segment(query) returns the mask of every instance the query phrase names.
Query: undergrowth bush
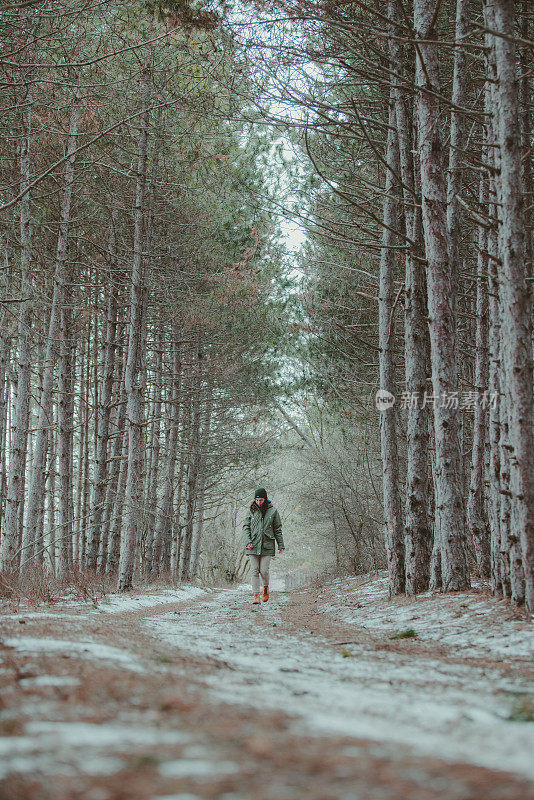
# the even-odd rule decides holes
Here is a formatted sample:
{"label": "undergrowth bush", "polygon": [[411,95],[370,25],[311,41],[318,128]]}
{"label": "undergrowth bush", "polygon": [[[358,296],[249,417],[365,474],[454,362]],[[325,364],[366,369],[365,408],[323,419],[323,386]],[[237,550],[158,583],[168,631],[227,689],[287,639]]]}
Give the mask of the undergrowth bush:
{"label": "undergrowth bush", "polygon": [[94,572],[83,572],[77,569],[70,570],[61,577],[55,576],[41,566],[25,569],[23,573],[13,572],[0,574],[0,600],[8,600],[18,605],[23,601],[32,605],[51,604],[64,600],[79,600],[95,604],[106,594],[114,590],[115,580],[112,576],[101,575]]}
{"label": "undergrowth bush", "polygon": [[[0,573],[0,601],[10,601],[18,606],[22,601],[31,605],[52,604],[67,600],[87,602],[96,605],[107,595],[116,592],[117,582],[117,575],[108,575],[89,570],[72,569],[59,578],[43,567],[31,567],[22,572]],[[137,575],[134,581],[133,593],[176,588],[178,584],[172,577],[169,571],[156,577]]]}

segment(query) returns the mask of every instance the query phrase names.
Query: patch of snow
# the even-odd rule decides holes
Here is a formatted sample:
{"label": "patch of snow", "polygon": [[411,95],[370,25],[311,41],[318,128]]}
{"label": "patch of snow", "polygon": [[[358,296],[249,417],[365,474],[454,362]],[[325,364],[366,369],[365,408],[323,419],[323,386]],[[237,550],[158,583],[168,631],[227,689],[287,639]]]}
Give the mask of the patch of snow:
{"label": "patch of snow", "polygon": [[[265,710],[279,709],[298,718],[297,728],[304,733],[327,731],[411,748],[417,753],[452,761],[511,771],[534,778],[534,726],[508,720],[514,694],[527,688],[521,678],[506,678],[492,665],[453,664],[415,654],[374,649],[373,643],[342,647],[351,657],[345,657],[317,637],[301,638],[285,633],[281,627],[281,607],[276,598],[260,608],[257,626],[251,608],[244,608],[240,592],[226,590],[191,608],[183,615],[164,614],[146,622],[157,637],[186,652],[223,662],[216,675],[203,677],[212,694],[224,702],[242,703]],[[402,627],[396,617],[395,607],[390,605],[387,612],[395,628]]]}
{"label": "patch of snow", "polygon": [[142,608],[165,604],[181,602],[186,602],[207,593],[205,589],[193,586],[187,586],[185,587],[169,590],[156,594],[145,593],[131,594],[111,594],[99,601],[95,610],[107,613],[121,613],[127,611],[134,611]]}
{"label": "patch of snow", "polygon": [[162,777],[169,778],[193,778],[209,780],[216,779],[221,776],[232,774],[240,770],[238,765],[233,762],[227,761],[217,761],[197,759],[178,759],[180,760],[169,761],[164,763],[159,766],[159,772]]}
{"label": "patch of snow", "polygon": [[[3,619],[25,620],[42,619],[52,619],[56,620],[61,619],[69,620],[71,622],[76,622],[81,616],[79,613],[73,614],[57,611],[59,612],[47,611],[34,611],[32,612],[22,612],[7,614],[2,614]],[[81,617],[84,618],[85,614]]]}
{"label": "patch of snow", "polygon": [[25,637],[11,637],[4,640],[4,644],[25,653],[57,653],[99,659],[116,663],[123,667],[140,673],[145,671],[135,656],[125,650],[91,641],[76,641],[60,640],[49,638]]}
{"label": "patch of snow", "polygon": [[[2,614],[3,618],[28,620],[37,619],[67,619],[73,622],[80,617],[79,611],[85,611],[89,614],[94,611],[114,614],[129,611],[133,611],[157,605],[184,602],[195,599],[201,595],[206,594],[208,590],[197,586],[185,586],[180,588],[165,590],[155,593],[146,592],[130,593],[115,593],[107,595],[94,601],[82,601],[77,597],[66,596],[58,600],[57,611],[47,605],[43,610],[25,610],[29,607],[23,604],[17,612]],[[65,612],[65,608],[74,610],[76,614]]]}
{"label": "patch of snow", "polygon": [[35,743],[29,738],[21,736],[14,736],[12,737],[0,737],[0,756],[3,757],[7,755],[17,755],[34,751],[36,748]]}
{"label": "patch of snow", "polygon": [[41,675],[36,677],[23,678],[20,680],[20,684],[25,687],[46,687],[50,686],[54,687],[71,686],[75,686],[80,684],[80,680],[72,676]]}
{"label": "patch of snow", "polygon": [[77,763],[70,763],[63,758],[56,758],[47,753],[32,755],[11,757],[0,763],[0,781],[12,773],[29,774],[77,776],[81,773],[95,776],[102,775],[113,775],[124,767],[123,760],[106,756],[93,757],[87,754]]}
{"label": "patch of snow", "polygon": [[25,732],[31,736],[42,736],[46,737],[48,745],[54,744],[76,748],[85,747],[102,748],[120,750],[125,747],[138,745],[149,746],[182,744],[188,739],[181,731],[166,729],[106,724],[99,724],[76,722],[29,722],[25,727]]}
{"label": "patch of snow", "polygon": [[198,796],[187,793],[179,793],[181,794],[165,795],[159,795],[152,798],[152,800],[204,800]]}
{"label": "patch of snow", "polygon": [[[81,771],[89,775],[113,775],[122,769],[124,765],[123,760],[114,757],[99,755],[94,756],[90,754],[85,754],[81,763]],[[79,774],[79,767],[73,771],[75,775]]]}
{"label": "patch of snow", "polygon": [[99,724],[77,722],[33,722],[26,724],[23,736],[0,737],[0,779],[12,773],[40,772],[46,774],[58,774],[77,775],[80,771],[90,774],[112,774],[123,768],[123,760],[108,756],[109,752],[119,752],[130,747],[155,747],[167,745],[181,745],[188,739],[185,734],[178,730],[127,725]]}
{"label": "patch of snow", "polygon": [[[41,697],[34,695],[32,699],[19,705],[15,705],[2,711],[1,716],[2,720],[10,719],[19,720],[25,717],[36,719],[45,719],[56,716],[58,708],[57,701],[44,701]],[[76,708],[82,713],[89,710],[80,705]]]}
{"label": "patch of snow", "polygon": [[[388,599],[387,577],[381,577],[361,585],[356,577],[334,582],[329,585],[337,588],[335,596],[326,598],[320,595],[316,609],[338,622],[393,633],[413,627],[419,639],[438,642],[465,655],[485,655],[489,652],[507,657],[521,658],[534,661],[534,627],[527,622],[509,618],[511,610],[505,601],[478,594],[436,594],[429,592],[410,598]],[[495,613],[500,614],[499,625],[495,627]]]}

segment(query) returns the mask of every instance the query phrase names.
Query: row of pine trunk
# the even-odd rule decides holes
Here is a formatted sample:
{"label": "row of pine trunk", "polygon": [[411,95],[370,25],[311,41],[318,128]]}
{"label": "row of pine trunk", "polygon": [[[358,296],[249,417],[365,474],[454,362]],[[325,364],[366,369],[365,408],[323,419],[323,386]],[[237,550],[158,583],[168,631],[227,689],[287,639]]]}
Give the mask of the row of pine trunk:
{"label": "row of pine trunk", "polygon": [[[529,171],[531,130],[526,128],[520,93],[529,84],[515,45],[517,18],[513,0],[488,0],[484,4],[484,34],[483,140],[478,158],[480,178],[476,211],[469,214],[473,229],[471,245],[476,251],[476,325],[474,386],[479,398],[474,407],[469,493],[465,503],[461,478],[460,410],[456,403],[440,399],[458,397],[457,284],[461,268],[460,239],[465,206],[461,202],[465,147],[470,123],[465,46],[473,6],[466,0],[456,0],[454,65],[449,136],[446,142],[439,63],[439,13],[437,0],[413,0],[413,48],[400,43],[409,27],[397,0],[388,0],[389,27],[388,60],[391,73],[380,276],[380,386],[396,396],[394,351],[390,326],[395,303],[394,281],[395,245],[405,245],[405,389],[421,398],[431,389],[437,402],[407,405],[405,508],[399,483],[397,411],[394,407],[380,413],[386,541],[391,594],[415,594],[431,587],[453,592],[470,587],[470,572],[491,580],[494,592],[534,611],[534,465],[531,280],[532,258],[527,198],[532,196]],[[415,94],[405,91],[408,70],[415,69]]]}

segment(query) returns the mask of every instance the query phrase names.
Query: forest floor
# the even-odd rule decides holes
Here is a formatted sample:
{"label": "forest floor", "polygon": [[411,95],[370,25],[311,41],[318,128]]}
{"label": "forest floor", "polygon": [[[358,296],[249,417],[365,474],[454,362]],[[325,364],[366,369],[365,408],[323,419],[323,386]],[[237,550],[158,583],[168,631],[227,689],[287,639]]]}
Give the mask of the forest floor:
{"label": "forest floor", "polygon": [[0,628],[0,796],[4,800],[434,800],[527,800],[534,797],[534,630],[525,613],[491,597],[484,586],[450,596],[432,595],[388,601],[385,578],[335,580],[323,588],[274,592],[270,601],[253,611],[248,588],[208,591],[192,588],[109,597],[92,605],[73,601],[31,608],[2,602]]}

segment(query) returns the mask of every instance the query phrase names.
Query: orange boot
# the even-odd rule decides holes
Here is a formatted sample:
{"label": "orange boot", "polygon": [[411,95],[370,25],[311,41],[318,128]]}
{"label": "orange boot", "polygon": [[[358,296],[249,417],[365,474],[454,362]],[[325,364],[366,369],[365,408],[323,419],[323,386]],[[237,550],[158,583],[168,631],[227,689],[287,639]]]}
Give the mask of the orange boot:
{"label": "orange boot", "polygon": [[269,598],[269,588],[266,584],[263,588],[262,597],[263,602],[267,602]]}
{"label": "orange boot", "polygon": [[258,593],[254,595],[253,604],[260,604],[261,602],[259,593]]}

